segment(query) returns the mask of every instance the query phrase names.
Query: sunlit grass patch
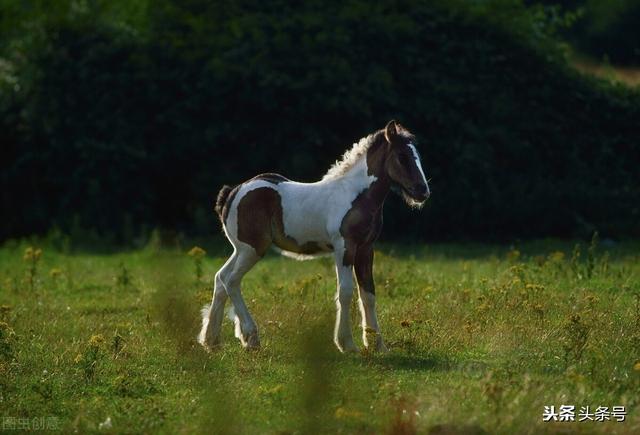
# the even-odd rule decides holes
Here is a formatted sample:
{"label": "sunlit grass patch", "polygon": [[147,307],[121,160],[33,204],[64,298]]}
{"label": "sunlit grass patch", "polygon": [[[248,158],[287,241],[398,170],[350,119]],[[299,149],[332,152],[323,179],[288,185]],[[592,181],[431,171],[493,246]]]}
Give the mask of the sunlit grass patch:
{"label": "sunlit grass patch", "polygon": [[[0,248],[0,323],[0,390],[4,415],[19,417],[58,416],[63,431],[92,431],[111,426],[111,431],[250,433],[353,433],[423,433],[433,430],[473,433],[537,433],[554,430],[581,430],[588,433],[629,432],[639,424],[637,392],[640,387],[640,291],[638,246],[631,243],[610,247],[607,255],[596,239],[590,243],[536,242],[515,247],[447,245],[439,246],[382,246],[377,252],[374,267],[381,329],[391,352],[385,355],[365,351],[357,355],[341,355],[332,344],[335,280],[331,258],[302,263],[269,254],[243,280],[243,294],[260,330],[262,350],[249,353],[242,349],[233,334],[231,323],[225,320],[222,345],[207,353],[196,343],[201,305],[210,302],[213,274],[225,262],[224,248],[208,248],[194,277],[194,259],[183,251],[155,249],[109,255],[63,254],[44,246],[32,283],[28,280],[30,264],[23,259],[26,245]],[[544,405],[627,406],[628,416],[624,423],[541,423]],[[354,306],[354,337],[361,337],[360,322]]]}

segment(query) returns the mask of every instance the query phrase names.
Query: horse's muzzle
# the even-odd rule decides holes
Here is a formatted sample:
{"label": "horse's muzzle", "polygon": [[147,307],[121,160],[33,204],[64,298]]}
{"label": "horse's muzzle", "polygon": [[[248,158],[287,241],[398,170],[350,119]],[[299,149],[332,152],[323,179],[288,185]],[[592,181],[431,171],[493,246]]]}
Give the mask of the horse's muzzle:
{"label": "horse's muzzle", "polygon": [[420,185],[408,190],[408,193],[411,198],[419,202],[423,202],[427,200],[430,196],[431,193],[427,185]]}

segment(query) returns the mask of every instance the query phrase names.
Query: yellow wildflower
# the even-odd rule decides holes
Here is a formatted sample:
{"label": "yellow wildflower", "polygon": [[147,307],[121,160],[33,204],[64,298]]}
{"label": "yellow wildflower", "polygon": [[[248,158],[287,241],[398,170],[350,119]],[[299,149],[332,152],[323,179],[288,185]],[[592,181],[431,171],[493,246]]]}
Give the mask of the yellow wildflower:
{"label": "yellow wildflower", "polygon": [[527,283],[525,286],[526,289],[530,291],[542,291],[544,290],[544,286],[539,284]]}
{"label": "yellow wildflower", "polygon": [[62,275],[62,270],[58,268],[52,268],[49,272],[50,277],[55,279],[56,278]]}
{"label": "yellow wildflower", "polygon": [[2,331],[3,332],[5,336],[11,336],[15,334],[15,333],[11,327],[5,322],[1,322],[0,320],[0,331]]}
{"label": "yellow wildflower", "polygon": [[335,417],[338,419],[346,419],[353,418],[357,419],[362,417],[363,414],[361,412],[354,410],[349,410],[343,407],[340,407],[336,409],[335,413]]}
{"label": "yellow wildflower", "polygon": [[95,334],[97,335],[92,335],[92,336],[89,341],[89,345],[95,347],[99,347],[104,341],[104,337],[100,334]]}
{"label": "yellow wildflower", "polygon": [[640,371],[640,361],[639,361],[634,364],[633,369],[636,371]]}
{"label": "yellow wildflower", "polygon": [[565,256],[564,252],[559,251],[555,251],[549,255],[549,260],[552,262],[558,263],[563,261]]}
{"label": "yellow wildflower", "polygon": [[521,254],[520,251],[516,249],[511,249],[507,254],[507,259],[511,261],[515,261],[519,259]]}
{"label": "yellow wildflower", "polygon": [[23,257],[24,262],[25,261],[38,261],[40,258],[42,254],[42,250],[40,248],[36,249],[34,249],[34,248],[30,246],[25,249]]}
{"label": "yellow wildflower", "polygon": [[205,256],[206,255],[206,251],[198,246],[194,246],[188,253],[189,256],[194,258],[199,259]]}

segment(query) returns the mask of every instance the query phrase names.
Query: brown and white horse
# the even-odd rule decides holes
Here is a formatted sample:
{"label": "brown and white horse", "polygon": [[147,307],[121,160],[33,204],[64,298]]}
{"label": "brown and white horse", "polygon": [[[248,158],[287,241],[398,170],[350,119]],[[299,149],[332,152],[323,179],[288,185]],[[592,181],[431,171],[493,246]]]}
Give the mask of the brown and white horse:
{"label": "brown and white horse", "polygon": [[234,248],[233,254],[216,274],[212,304],[205,307],[202,313],[202,328],[197,340],[206,348],[218,344],[226,299],[230,298],[235,312],[236,334],[245,348],[259,347],[258,329],[248,310],[242,296],[240,286],[243,276],[263,257],[270,246],[274,245],[286,255],[303,258],[333,252],[338,283],[336,299],[337,313],[334,340],[340,351],[357,351],[351,332],[349,310],[354,288],[354,271],[358,286],[364,345],[369,347],[367,332],[375,331],[375,350],[387,351],[380,333],[375,308],[375,291],[372,271],[373,263],[373,243],[381,232],[383,204],[390,189],[399,190],[409,206],[420,207],[429,198],[430,192],[412,134],[395,121],[390,121],[386,127],[360,140],[328,172],[320,181],[313,183],[299,183],[273,173],[259,175],[233,188],[226,186],[219,192],[215,208],[221,220],[225,234]]}

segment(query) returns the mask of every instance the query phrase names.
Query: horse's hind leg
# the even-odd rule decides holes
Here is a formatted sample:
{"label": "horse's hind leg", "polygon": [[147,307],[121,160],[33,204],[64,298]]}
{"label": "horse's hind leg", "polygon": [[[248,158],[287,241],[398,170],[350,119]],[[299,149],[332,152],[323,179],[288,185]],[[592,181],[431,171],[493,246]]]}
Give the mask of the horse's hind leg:
{"label": "horse's hind leg", "polygon": [[203,318],[203,326],[205,341],[208,333],[214,338],[219,332],[221,320],[223,316],[223,307],[227,296],[231,299],[236,315],[236,335],[245,347],[254,348],[259,346],[257,326],[249,313],[241,293],[241,282],[243,277],[264,254],[272,242],[273,217],[280,204],[280,196],[272,187],[262,186],[248,186],[246,191],[240,190],[235,199],[236,205],[230,204],[224,227],[225,232],[235,251],[217,275],[213,301],[211,310],[209,314],[210,332],[206,331],[205,320]]}
{"label": "horse's hind leg", "polygon": [[206,347],[210,347],[214,346],[220,342],[220,336],[222,323],[224,316],[224,307],[228,297],[226,289],[221,277],[231,266],[233,257],[230,257],[220,270],[215,274],[212,303],[204,308],[202,314],[202,328],[198,338],[199,343]]}
{"label": "horse's hind leg", "polygon": [[260,346],[257,327],[247,308],[241,293],[241,282],[243,277],[257,262],[261,258],[252,247],[243,243],[239,243],[231,259],[233,261],[229,272],[224,274],[222,278],[225,286],[226,291],[233,304],[236,315],[236,335],[240,340],[243,346],[247,348],[256,348]]}

